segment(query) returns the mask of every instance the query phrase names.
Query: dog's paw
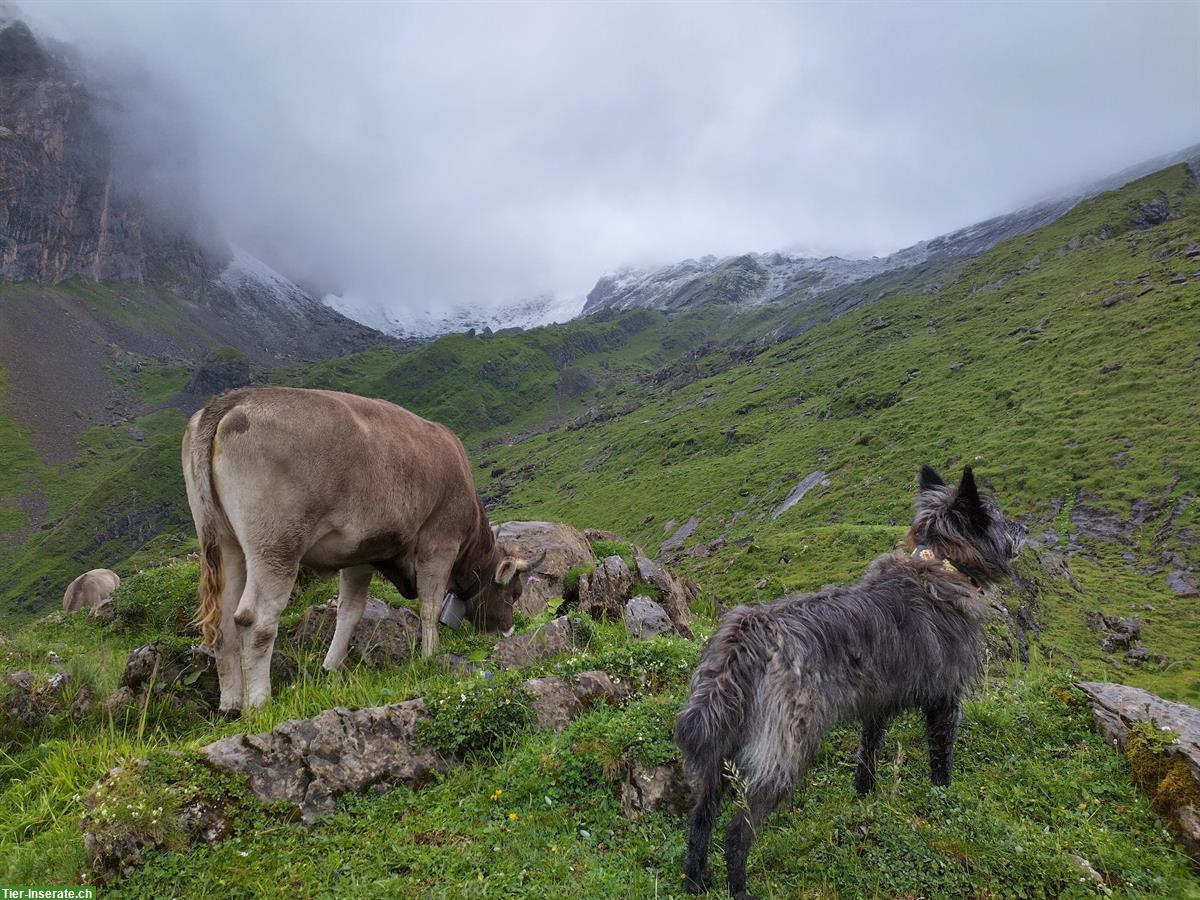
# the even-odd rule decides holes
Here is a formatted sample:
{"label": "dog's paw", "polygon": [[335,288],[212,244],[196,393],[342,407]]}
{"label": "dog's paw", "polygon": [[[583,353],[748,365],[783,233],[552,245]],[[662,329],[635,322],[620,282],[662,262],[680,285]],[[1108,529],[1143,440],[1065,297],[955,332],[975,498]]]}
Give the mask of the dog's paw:
{"label": "dog's paw", "polygon": [[860,795],[865,795],[871,793],[875,785],[875,778],[871,776],[857,773],[853,785],[856,792]]}
{"label": "dog's paw", "polygon": [[695,895],[706,893],[712,887],[712,881],[711,874],[707,869],[704,872],[694,876],[685,874],[684,879],[684,888],[687,893]]}

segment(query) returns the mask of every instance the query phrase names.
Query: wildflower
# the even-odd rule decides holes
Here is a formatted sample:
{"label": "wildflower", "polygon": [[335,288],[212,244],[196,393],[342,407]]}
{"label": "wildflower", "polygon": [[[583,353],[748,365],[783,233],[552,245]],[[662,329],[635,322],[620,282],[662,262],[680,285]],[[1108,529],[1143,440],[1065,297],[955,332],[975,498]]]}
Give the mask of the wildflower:
{"label": "wildflower", "polygon": [[513,811],[508,814],[509,821],[517,821],[519,817],[517,812]]}
{"label": "wildflower", "polygon": [[491,801],[498,801],[504,792],[502,789],[497,788],[490,796]]}

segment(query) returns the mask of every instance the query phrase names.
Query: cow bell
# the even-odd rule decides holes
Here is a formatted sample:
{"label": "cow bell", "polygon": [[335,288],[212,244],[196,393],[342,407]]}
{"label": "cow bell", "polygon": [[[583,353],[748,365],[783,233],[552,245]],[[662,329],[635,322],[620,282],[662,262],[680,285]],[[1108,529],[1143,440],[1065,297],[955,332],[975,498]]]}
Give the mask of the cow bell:
{"label": "cow bell", "polygon": [[459,628],[466,613],[466,603],[455,594],[451,592],[446,594],[442,607],[439,620],[441,624],[455,630]]}

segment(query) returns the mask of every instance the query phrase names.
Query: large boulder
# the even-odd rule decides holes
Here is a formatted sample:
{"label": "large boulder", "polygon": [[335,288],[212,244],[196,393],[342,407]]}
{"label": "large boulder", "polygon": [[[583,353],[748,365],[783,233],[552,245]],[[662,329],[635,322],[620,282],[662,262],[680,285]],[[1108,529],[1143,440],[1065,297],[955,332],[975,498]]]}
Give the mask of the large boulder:
{"label": "large boulder", "polygon": [[660,594],[660,602],[678,632],[689,639],[693,636],[690,626],[690,611],[689,604],[696,599],[698,589],[694,581],[690,579],[680,580],[660,565],[646,557],[639,547],[633,547],[634,559],[638,579],[659,588]]}
{"label": "large boulder", "polygon": [[530,616],[540,614],[551,598],[563,596],[563,575],[574,566],[596,563],[596,559],[585,536],[571,525],[540,521],[513,521],[498,525],[497,538],[518,555],[526,559],[545,553],[535,572],[529,574],[522,596],[516,607],[517,611]]}
{"label": "large boulder", "polygon": [[509,637],[497,643],[490,656],[490,661],[500,669],[534,665],[578,648],[579,640],[568,617],[561,616],[530,632]]}
{"label": "large boulder", "polygon": [[200,750],[211,765],[224,772],[245,776],[253,793],[264,802],[285,801],[297,807],[305,824],[312,824],[319,815],[334,810],[338,796],[370,788],[379,791],[401,784],[417,789],[448,768],[447,762],[430,748],[419,745],[414,736],[417,723],[428,717],[421,699],[353,711],[340,707],[331,708],[310,719],[286,721],[268,733],[238,735],[213,742]]}
{"label": "large boulder", "polygon": [[[1200,861],[1200,710],[1181,703],[1165,700],[1142,689],[1108,682],[1082,682],[1076,685],[1091,699],[1095,729],[1115,748],[1129,757],[1133,776],[1152,799],[1154,808],[1169,823],[1187,852],[1195,860]],[[1137,729],[1141,722],[1157,731],[1152,748]]]}
{"label": "large boulder", "polygon": [[111,597],[119,585],[121,578],[110,569],[93,569],[78,576],[66,588],[63,598],[63,608],[65,612],[70,613],[86,609],[94,611],[110,603]]}
{"label": "large boulder", "polygon": [[[372,596],[367,601],[362,617],[352,634],[349,649],[349,658],[358,660],[372,668],[404,662],[412,656],[414,648],[420,646],[420,620],[418,615],[406,607],[394,607]],[[294,646],[325,651],[328,647],[336,627],[337,599],[307,609],[291,634]]]}
{"label": "large boulder", "polygon": [[619,620],[622,616],[626,601],[634,581],[633,574],[619,555],[608,556],[596,569],[581,575],[578,586],[578,607],[580,611],[598,620]]}

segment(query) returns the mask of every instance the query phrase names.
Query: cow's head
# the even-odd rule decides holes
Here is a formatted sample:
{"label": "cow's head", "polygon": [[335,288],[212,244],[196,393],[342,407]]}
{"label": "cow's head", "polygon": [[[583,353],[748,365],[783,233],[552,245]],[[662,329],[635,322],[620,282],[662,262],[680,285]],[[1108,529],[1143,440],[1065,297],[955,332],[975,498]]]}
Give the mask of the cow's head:
{"label": "cow's head", "polygon": [[513,611],[523,592],[528,575],[544,558],[545,552],[531,559],[523,559],[515,555],[501,544],[497,543],[489,564],[484,571],[484,578],[478,593],[467,602],[467,615],[476,627],[489,633],[502,632],[511,629],[513,624]]}

